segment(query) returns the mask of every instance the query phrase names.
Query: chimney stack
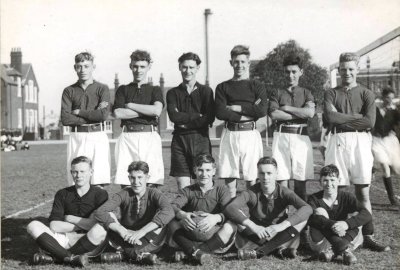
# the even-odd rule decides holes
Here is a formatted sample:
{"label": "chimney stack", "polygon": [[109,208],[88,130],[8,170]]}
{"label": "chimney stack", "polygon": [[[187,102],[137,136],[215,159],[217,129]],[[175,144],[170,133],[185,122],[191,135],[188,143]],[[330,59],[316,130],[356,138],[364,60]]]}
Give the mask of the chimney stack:
{"label": "chimney stack", "polygon": [[163,89],[164,89],[165,80],[164,79],[163,73],[161,73],[160,76],[159,85],[160,83],[160,88]]}
{"label": "chimney stack", "polygon": [[18,71],[18,72],[22,73],[22,53],[20,48],[12,48],[10,55],[11,57],[11,67]]}

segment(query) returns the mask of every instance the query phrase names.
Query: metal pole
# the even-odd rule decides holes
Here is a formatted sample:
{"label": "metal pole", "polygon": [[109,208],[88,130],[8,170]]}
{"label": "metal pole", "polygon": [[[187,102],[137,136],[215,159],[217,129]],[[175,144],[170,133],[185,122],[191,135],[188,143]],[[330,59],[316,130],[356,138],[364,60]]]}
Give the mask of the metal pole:
{"label": "metal pole", "polygon": [[204,13],[205,19],[205,44],[206,62],[206,74],[205,85],[209,86],[209,59],[208,42],[208,16],[212,14],[211,10],[209,9],[205,9]]}
{"label": "metal pole", "polygon": [[367,86],[369,90],[370,88],[370,82],[369,78],[370,68],[370,59],[368,55],[367,60]]}

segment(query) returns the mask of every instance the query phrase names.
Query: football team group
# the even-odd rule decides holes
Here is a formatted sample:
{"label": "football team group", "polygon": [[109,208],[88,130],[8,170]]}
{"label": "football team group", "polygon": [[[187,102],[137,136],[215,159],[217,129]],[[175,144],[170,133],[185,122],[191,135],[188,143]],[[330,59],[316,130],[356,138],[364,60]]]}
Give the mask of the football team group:
{"label": "football team group", "polygon": [[[313,149],[307,130],[307,121],[315,115],[315,102],[311,91],[299,86],[299,79],[305,71],[301,58],[295,54],[289,55],[281,62],[286,88],[274,90],[269,98],[262,82],[249,78],[250,54],[248,47],[237,44],[230,52],[233,78],[219,84],[214,92],[210,87],[197,83],[196,76],[202,60],[194,53],[185,53],[177,60],[183,83],[168,91],[165,98],[160,88],[147,83],[147,74],[152,64],[150,53],[138,49],[131,54],[129,67],[134,81],[118,88],[111,109],[109,88],[93,79],[94,57],[88,52],[76,54],[74,67],[79,80],[65,89],[62,96],[61,120],[64,126],[70,126],[67,169],[68,186],[56,192],[48,226],[36,220],[29,223],[26,230],[39,246],[39,251],[33,255],[32,264],[60,263],[84,267],[91,261],[106,263],[129,262],[154,265],[158,263],[157,253],[164,247],[170,247],[170,261],[193,261],[202,265],[209,263],[213,255],[236,251],[238,260],[256,259],[264,256],[273,255],[283,258],[296,258],[298,248],[307,249],[318,260],[326,261],[339,260],[348,265],[358,262],[352,251],[362,245],[380,253],[391,249],[375,239],[370,195],[370,188],[374,159],[383,166],[385,187],[391,204],[398,205],[393,189],[390,171],[399,172],[399,159],[390,154],[400,147],[394,131],[398,126],[399,114],[393,104],[394,93],[390,88],[382,92],[383,105],[377,108],[374,93],[356,83],[359,57],[353,53],[342,53],[339,58],[340,86],[325,91],[323,117],[326,134],[325,166],[320,170],[319,179],[322,191],[307,195],[306,182],[314,179]],[[159,188],[164,184],[164,170],[161,139],[157,129],[158,119],[166,103],[169,119],[175,124],[171,146],[171,176],[176,178],[179,192],[171,202]],[[116,174],[111,183],[121,185],[121,190],[109,196],[103,186],[111,184],[110,169],[110,149],[104,123],[111,110],[113,118],[121,119],[122,132],[115,145]],[[256,128],[256,121],[268,115],[275,121],[271,157],[263,157],[263,145],[260,133]],[[217,163],[212,156],[209,130],[216,117],[225,122],[221,137]],[[237,193],[237,182],[240,178],[246,182],[245,190]],[[345,190],[350,184],[354,185],[355,195]],[[294,191],[288,187],[289,179],[294,181]],[[223,180],[225,184],[217,185],[217,180]]]}

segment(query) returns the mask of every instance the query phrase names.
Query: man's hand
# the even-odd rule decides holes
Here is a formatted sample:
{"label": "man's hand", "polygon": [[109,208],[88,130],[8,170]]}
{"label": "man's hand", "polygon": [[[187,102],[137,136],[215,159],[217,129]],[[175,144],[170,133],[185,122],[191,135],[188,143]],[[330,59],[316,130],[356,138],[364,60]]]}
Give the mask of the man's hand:
{"label": "man's hand", "polygon": [[199,215],[205,218],[198,222],[197,227],[199,227],[201,231],[207,232],[212,228],[219,222],[221,222],[221,216],[217,214],[216,214],[203,213]]}
{"label": "man's hand", "polygon": [[80,109],[76,109],[71,112],[73,115],[79,115]]}
{"label": "man's hand", "polygon": [[241,105],[229,105],[227,106],[226,107],[226,108],[232,111],[239,113],[242,111]]}
{"label": "man's hand", "polygon": [[139,240],[146,235],[145,234],[145,233],[140,230],[137,231],[129,230],[129,228],[123,236],[124,241],[128,242],[129,244],[136,245],[140,245],[143,243]]}
{"label": "man's hand", "polygon": [[272,238],[269,231],[267,231],[267,227],[265,227],[254,224],[255,225],[251,226],[250,230],[258,236],[258,238],[262,239],[266,239],[268,240]]}
{"label": "man's hand", "polygon": [[196,228],[196,223],[191,219],[193,218],[190,218],[195,216],[195,214],[191,212],[188,212],[180,211],[180,222],[183,227],[188,231],[191,231]]}
{"label": "man's hand", "polygon": [[73,215],[65,215],[64,217],[64,221],[67,222],[74,224],[77,224],[75,223],[79,222],[80,219]]}
{"label": "man's hand", "polygon": [[339,236],[342,237],[345,235],[347,230],[348,230],[348,226],[347,222],[343,221],[338,221],[331,227],[332,231]]}
{"label": "man's hand", "polygon": [[98,105],[97,110],[100,110],[108,107],[109,105],[109,103],[105,101],[103,101]]}

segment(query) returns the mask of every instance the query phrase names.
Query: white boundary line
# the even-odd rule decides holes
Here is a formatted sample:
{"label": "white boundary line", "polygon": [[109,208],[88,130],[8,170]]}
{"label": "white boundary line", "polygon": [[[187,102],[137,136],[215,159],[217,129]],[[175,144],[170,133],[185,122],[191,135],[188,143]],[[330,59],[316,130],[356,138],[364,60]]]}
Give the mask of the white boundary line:
{"label": "white boundary line", "polygon": [[48,203],[53,201],[53,199],[49,199],[51,200],[47,200],[41,203],[27,209],[23,210],[17,212],[4,217],[3,220],[15,217],[27,212],[31,211],[32,210],[40,207]]}

